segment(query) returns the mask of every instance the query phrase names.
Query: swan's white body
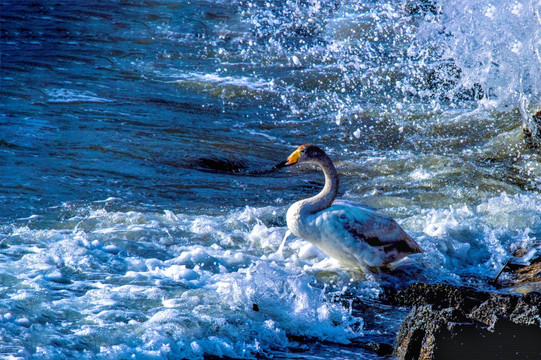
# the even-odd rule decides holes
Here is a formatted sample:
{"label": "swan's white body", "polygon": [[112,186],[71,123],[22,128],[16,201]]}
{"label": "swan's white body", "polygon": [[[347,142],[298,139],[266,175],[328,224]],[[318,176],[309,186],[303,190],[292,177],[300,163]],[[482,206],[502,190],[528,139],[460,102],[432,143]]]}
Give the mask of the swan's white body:
{"label": "swan's white body", "polygon": [[347,267],[377,267],[396,261],[412,253],[418,253],[422,251],[418,244],[389,216],[376,212],[373,208],[359,204],[354,204],[338,200],[334,202],[338,189],[338,175],[329,157],[320,149],[312,145],[302,145],[288,159],[287,165],[303,162],[315,163],[321,167],[325,175],[325,185],[322,191],[316,196],[294,203],[287,211],[287,225],[291,232],[296,236],[312,243],[328,255]]}

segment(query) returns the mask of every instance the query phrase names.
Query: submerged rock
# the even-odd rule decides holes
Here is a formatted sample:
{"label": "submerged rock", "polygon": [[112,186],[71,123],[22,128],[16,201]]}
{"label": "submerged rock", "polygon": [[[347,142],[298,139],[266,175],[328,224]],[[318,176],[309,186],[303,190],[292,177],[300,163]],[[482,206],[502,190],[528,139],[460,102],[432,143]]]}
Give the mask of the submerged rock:
{"label": "submerged rock", "polygon": [[362,339],[358,339],[352,342],[351,346],[362,348],[370,351],[380,356],[389,356],[393,354],[394,349],[392,345],[385,342],[371,341],[362,341]]}
{"label": "submerged rock", "polygon": [[415,306],[402,324],[396,338],[395,355],[400,359],[538,359],[541,355],[541,293],[531,292],[525,295],[505,294],[493,294],[465,287],[456,287],[444,284],[429,285],[416,283],[386,295],[388,301],[397,305]]}
{"label": "submerged rock", "polygon": [[421,15],[428,14],[437,15],[441,13],[441,7],[439,7],[436,1],[430,0],[417,0],[413,1],[406,1],[405,8],[407,12],[413,15]]}
{"label": "submerged rock", "polygon": [[531,147],[535,149],[541,148],[541,111],[538,111],[535,115],[531,116],[527,121],[524,121],[523,130],[526,143]]}
{"label": "submerged rock", "polygon": [[390,345],[385,343],[373,342],[367,342],[360,346],[366,349],[372,351],[378,355],[382,356],[391,355],[393,352],[393,347]]}

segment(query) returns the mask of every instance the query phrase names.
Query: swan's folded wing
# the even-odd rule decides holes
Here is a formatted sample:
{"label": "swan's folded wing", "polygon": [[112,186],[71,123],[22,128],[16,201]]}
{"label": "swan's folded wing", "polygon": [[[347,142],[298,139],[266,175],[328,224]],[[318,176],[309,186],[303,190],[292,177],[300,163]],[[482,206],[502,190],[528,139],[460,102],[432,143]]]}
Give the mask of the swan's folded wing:
{"label": "swan's folded wing", "polygon": [[397,254],[403,254],[420,253],[422,251],[418,244],[401,228],[395,220],[388,216],[377,212],[366,209],[358,208],[349,208],[344,210],[339,216],[341,224],[349,234],[357,239],[366,243],[371,246],[383,248],[385,252],[392,252],[396,251]]}

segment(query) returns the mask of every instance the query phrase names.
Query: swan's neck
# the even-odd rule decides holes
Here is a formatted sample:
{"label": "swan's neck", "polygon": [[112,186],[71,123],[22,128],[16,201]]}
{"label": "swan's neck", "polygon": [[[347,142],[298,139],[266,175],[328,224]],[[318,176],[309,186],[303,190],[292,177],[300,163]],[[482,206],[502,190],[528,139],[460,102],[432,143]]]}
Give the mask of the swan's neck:
{"label": "swan's neck", "polygon": [[314,161],[323,171],[325,176],[325,185],[320,193],[310,198],[298,202],[299,206],[299,214],[313,214],[323,210],[331,206],[338,193],[339,181],[338,174],[330,158],[326,156]]}

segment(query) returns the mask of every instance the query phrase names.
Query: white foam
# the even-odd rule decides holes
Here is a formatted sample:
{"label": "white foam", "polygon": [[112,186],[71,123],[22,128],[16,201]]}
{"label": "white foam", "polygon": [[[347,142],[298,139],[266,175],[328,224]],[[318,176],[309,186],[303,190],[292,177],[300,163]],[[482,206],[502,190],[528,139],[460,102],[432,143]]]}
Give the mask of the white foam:
{"label": "white foam", "polygon": [[[26,314],[3,320],[18,325],[29,335],[36,315],[47,308],[62,315],[73,329],[64,340],[66,344],[89,341],[100,346],[102,354],[172,357],[194,359],[209,355],[249,358],[294,346],[287,337],[291,335],[338,343],[346,343],[364,332],[363,318],[353,315],[348,307],[331,300],[333,296],[327,287],[334,286],[344,292],[350,287],[352,275],[309,243],[293,238],[286,240],[281,257],[275,256],[286,231],[285,227],[274,225],[277,213],[285,212],[285,208],[268,207],[258,208],[248,207],[225,215],[203,216],[172,213],[109,212],[104,210],[74,210],[78,215],[60,222],[57,228],[42,230],[20,227],[14,228],[10,236],[26,240],[17,245],[8,237],[8,246],[21,246],[26,253],[8,267],[11,288],[20,290],[8,300],[3,314],[16,312],[22,306]],[[536,235],[541,228],[541,197],[531,194],[500,195],[486,199],[475,206],[460,204],[444,209],[427,209],[413,215],[405,225],[426,251],[396,266],[404,268],[417,266],[416,280],[463,282],[467,277],[491,278],[517,247],[526,249],[523,261],[533,258],[538,250]],[[377,297],[381,291],[377,278],[365,277],[353,282],[357,296],[366,301]],[[48,303],[35,299],[46,299],[49,294],[61,295],[58,300]],[[43,345],[42,354],[52,354],[56,348]],[[43,334],[55,333],[57,328],[44,326]],[[163,242],[163,237],[172,237],[172,241]],[[111,345],[110,338],[119,345]]]}
{"label": "white foam", "polygon": [[[75,309],[74,317],[65,318],[74,329],[63,341],[68,344],[88,339],[101,346],[100,354],[137,354],[141,356],[152,356],[197,359],[204,355],[228,356],[238,358],[248,358],[291,346],[288,336],[293,335],[346,344],[351,338],[362,335],[362,319],[352,316],[349,309],[330,300],[323,287],[316,286],[315,276],[304,274],[303,267],[317,273],[322,254],[311,245],[299,240],[293,241],[293,249],[286,243],[286,252],[290,255],[278,263],[270,257],[277,249],[285,232],[285,228],[266,225],[266,220],[275,218],[276,208],[247,208],[240,211],[215,217],[175,214],[170,211],[160,214],[128,213],[92,210],[70,219],[73,229],[33,230],[19,227],[16,235],[48,244],[47,252],[37,248],[13,264],[17,277],[29,289],[24,297],[11,297],[14,310],[22,300],[36,297],[31,294],[49,287],[51,282],[69,293],[70,289],[88,288],[76,297],[67,296],[47,306],[62,313]],[[214,244],[206,246],[180,241],[168,248],[169,259],[159,259],[152,256],[162,250],[161,239],[164,233],[178,233],[195,238],[202,235]],[[30,314],[19,322],[23,328],[36,314],[29,308]],[[46,358],[55,351],[54,347],[44,345],[41,350]],[[223,241],[233,235],[243,241]],[[294,253],[301,247],[302,262]],[[128,342],[126,334],[138,334]],[[44,333],[57,331],[51,326]],[[113,338],[120,345],[110,345]],[[141,251],[137,245],[145,245]]]}
{"label": "white foam", "polygon": [[412,172],[411,172],[409,176],[414,180],[426,180],[432,177],[432,175],[427,171],[423,169],[417,169]]}
{"label": "white foam", "polygon": [[459,278],[471,276],[488,279],[494,277],[506,261],[514,258],[514,252],[518,249],[526,251],[530,260],[534,254],[541,253],[541,248],[535,238],[531,236],[532,228],[537,234],[541,229],[541,197],[534,195],[512,195],[503,194],[490,198],[473,208],[465,205],[452,206],[448,209],[436,209],[425,211],[420,215],[422,222],[422,233],[415,234],[425,252],[419,259],[424,265],[427,276],[434,276],[440,280],[459,281]]}

